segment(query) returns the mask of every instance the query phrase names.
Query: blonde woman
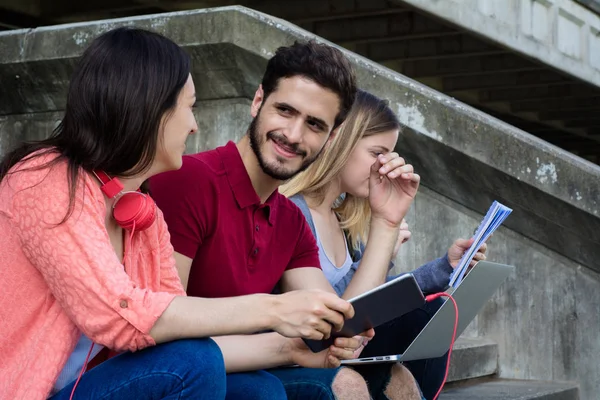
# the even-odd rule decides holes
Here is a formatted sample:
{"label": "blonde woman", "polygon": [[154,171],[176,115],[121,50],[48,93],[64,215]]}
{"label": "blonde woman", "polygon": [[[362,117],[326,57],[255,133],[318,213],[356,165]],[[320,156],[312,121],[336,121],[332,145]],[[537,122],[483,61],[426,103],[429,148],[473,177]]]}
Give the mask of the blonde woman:
{"label": "blonde woman", "polygon": [[[385,282],[400,245],[411,237],[405,222],[399,228],[396,247],[385,264],[368,262],[362,255],[369,249],[369,234],[373,204],[372,194],[373,182],[371,178],[373,168],[387,162],[386,158],[397,157],[393,152],[401,127],[397,117],[384,101],[365,91],[359,91],[353,108],[334,139],[315,163],[281,187],[280,191],[287,196],[301,209],[309,224],[318,243],[321,266],[328,279],[340,296],[355,296]],[[441,302],[431,303],[396,320],[377,328],[375,337],[363,351],[363,357],[402,353],[439,307]],[[447,254],[418,268],[413,274],[425,294],[442,291],[447,287],[450,275],[473,240],[458,239],[450,247]],[[402,388],[398,388],[396,382],[405,382],[406,370],[399,365],[381,364],[372,364],[357,368],[369,384],[373,398],[399,398]],[[416,361],[405,363],[416,379],[425,398],[433,398],[443,380],[447,357],[437,359]],[[485,258],[485,244],[474,257],[472,264]]]}

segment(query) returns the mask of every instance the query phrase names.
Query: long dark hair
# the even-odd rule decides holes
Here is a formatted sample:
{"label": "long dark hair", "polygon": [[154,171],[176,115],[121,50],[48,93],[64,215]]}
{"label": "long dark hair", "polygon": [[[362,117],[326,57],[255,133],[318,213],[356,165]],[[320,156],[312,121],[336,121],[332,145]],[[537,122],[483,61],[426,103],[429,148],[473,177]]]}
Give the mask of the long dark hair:
{"label": "long dark hair", "polygon": [[44,140],[24,143],[6,155],[0,164],[0,182],[6,177],[10,169],[20,162],[31,158],[35,154],[59,153],[57,158],[37,168],[46,168],[66,159],[68,165],[68,177],[70,201],[65,220],[72,214],[77,184],[81,170],[90,172],[96,169],[102,170],[112,176],[131,176],[148,171],[154,159],[158,142],[158,134],[161,122],[176,105],[178,96],[186,82],[190,72],[190,58],[176,43],[157,33],[135,28],[122,27],[107,32],[96,38],[84,52],[71,78],[63,119],[50,137]]}

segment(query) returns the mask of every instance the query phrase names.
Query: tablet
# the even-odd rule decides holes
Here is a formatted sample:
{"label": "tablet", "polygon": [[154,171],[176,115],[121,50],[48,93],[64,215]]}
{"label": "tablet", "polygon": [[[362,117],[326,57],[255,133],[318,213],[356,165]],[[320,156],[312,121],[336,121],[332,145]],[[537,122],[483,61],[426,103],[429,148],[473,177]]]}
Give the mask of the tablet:
{"label": "tablet", "polygon": [[399,317],[425,304],[424,296],[412,274],[404,274],[399,277],[351,299],[348,301],[353,305],[355,313],[354,317],[345,321],[342,331],[333,333],[328,340],[319,340],[303,339],[307,346],[314,352],[319,352],[329,347],[337,337],[352,337]]}

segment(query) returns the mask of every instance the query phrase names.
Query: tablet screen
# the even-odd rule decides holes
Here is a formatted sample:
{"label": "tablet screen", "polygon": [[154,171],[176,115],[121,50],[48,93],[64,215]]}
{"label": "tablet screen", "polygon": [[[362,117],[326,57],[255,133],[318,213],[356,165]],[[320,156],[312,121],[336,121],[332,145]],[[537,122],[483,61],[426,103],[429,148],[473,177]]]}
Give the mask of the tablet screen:
{"label": "tablet screen", "polygon": [[346,320],[341,331],[334,333],[328,340],[316,340],[304,339],[304,341],[313,352],[319,352],[329,347],[334,341],[336,337],[352,337],[373,328],[399,317],[425,304],[424,296],[412,274],[405,274],[397,278],[349,300],[356,312],[352,319]]}

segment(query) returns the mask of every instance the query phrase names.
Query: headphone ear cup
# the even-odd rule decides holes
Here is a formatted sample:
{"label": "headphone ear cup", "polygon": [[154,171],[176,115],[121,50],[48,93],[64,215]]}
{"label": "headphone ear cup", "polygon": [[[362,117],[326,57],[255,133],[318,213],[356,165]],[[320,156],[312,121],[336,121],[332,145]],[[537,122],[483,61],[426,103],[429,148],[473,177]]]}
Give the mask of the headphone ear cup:
{"label": "headphone ear cup", "polygon": [[140,231],[144,230],[150,227],[154,221],[156,214],[156,205],[151,197],[139,192],[131,192],[125,194],[119,198],[114,206],[113,213],[113,217],[120,226],[128,230],[132,230],[135,225],[135,230]]}
{"label": "headphone ear cup", "polygon": [[136,221],[136,229],[141,231],[149,228],[154,222],[156,218],[156,205],[153,199],[148,195],[144,195],[145,203],[139,217],[139,221]]}

